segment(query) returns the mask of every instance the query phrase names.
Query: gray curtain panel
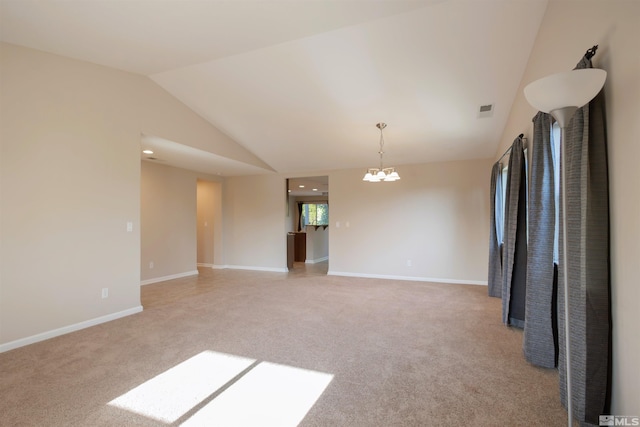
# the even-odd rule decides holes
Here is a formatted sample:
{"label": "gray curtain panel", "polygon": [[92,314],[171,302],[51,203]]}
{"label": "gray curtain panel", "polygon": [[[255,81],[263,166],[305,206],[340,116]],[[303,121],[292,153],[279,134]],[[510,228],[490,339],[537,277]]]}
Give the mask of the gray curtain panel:
{"label": "gray curtain panel", "polygon": [[[567,262],[568,273],[570,314],[570,333],[572,368],[572,390],[574,414],[582,425],[598,425],[599,414],[609,414],[611,328],[610,297],[609,226],[607,147],[604,96],[602,92],[587,105],[578,110],[567,127],[564,151],[566,169],[567,239],[567,260],[563,259],[561,250],[560,263]],[[559,379],[562,403],[566,405],[566,377],[564,343],[564,328],[560,326]],[[559,286],[558,299],[559,325],[564,325],[564,287]],[[585,57],[576,68],[592,68],[591,61]],[[563,283],[561,267],[559,283]]]}
{"label": "gray curtain panel", "polygon": [[502,230],[502,214],[503,210],[502,197],[502,187],[501,164],[496,162],[492,169],[491,177],[490,198],[490,231],[489,254],[488,283],[488,295],[492,297],[496,297],[500,298],[502,293],[502,256],[501,252]]}
{"label": "gray curtain panel", "polygon": [[556,218],[555,211],[555,190],[553,154],[551,140],[551,129],[552,117],[548,114],[540,112],[534,117],[533,141],[531,149],[528,214],[529,237],[527,251],[526,322],[524,328],[523,350],[527,361],[540,367],[555,368],[557,360],[556,288],[554,290],[554,247]]}
{"label": "gray curtain panel", "polygon": [[503,256],[502,283],[502,305],[503,323],[523,328],[525,321],[526,275],[526,242],[527,238],[526,221],[526,180],[524,160],[523,142],[521,137],[517,137],[512,145],[509,162],[505,201]]}

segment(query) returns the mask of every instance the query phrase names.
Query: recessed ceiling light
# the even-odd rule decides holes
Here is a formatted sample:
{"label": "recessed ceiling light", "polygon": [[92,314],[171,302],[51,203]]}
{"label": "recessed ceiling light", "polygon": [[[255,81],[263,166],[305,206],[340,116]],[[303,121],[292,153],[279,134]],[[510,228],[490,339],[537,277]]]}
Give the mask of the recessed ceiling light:
{"label": "recessed ceiling light", "polygon": [[144,152],[142,153],[147,154],[153,154],[154,152],[152,150],[146,149],[142,151]]}
{"label": "recessed ceiling light", "polygon": [[305,186],[303,185],[299,185],[299,188],[305,188]]}
{"label": "recessed ceiling light", "polygon": [[318,189],[317,188],[313,188],[312,191],[318,191]]}

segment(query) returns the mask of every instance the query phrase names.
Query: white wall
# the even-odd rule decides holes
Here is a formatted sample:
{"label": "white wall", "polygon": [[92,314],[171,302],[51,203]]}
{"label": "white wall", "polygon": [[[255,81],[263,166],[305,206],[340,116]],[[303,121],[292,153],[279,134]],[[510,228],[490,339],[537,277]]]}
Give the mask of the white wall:
{"label": "white wall", "polygon": [[[237,158],[247,151],[239,147],[234,151],[228,138],[146,77],[3,43],[0,47],[0,190],[2,202],[0,220],[0,352],[9,349],[140,309],[140,134],[144,133],[195,146],[232,151]],[[101,288],[109,287],[109,298],[101,299]],[[127,232],[127,222],[132,222],[132,232]]]}
{"label": "white wall", "polygon": [[549,74],[572,69],[589,47],[600,45],[592,61],[595,67],[605,69],[608,73],[605,88],[609,160],[611,232],[611,264],[613,341],[613,369],[612,414],[640,415],[640,364],[637,359],[640,352],[640,338],[638,317],[640,261],[640,171],[638,163],[640,157],[640,57],[640,27],[637,22],[640,17],[640,2],[633,0],[629,1],[611,0],[607,1],[550,1],[544,18],[498,151],[496,155],[500,155],[518,133],[525,132],[530,138],[532,134],[531,120],[535,113],[525,100],[522,90],[528,83]]}

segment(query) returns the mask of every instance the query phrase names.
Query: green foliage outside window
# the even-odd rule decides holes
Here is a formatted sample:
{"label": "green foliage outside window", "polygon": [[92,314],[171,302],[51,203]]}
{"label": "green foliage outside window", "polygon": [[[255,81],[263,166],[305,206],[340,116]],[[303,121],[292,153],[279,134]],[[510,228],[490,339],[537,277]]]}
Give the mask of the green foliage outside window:
{"label": "green foliage outside window", "polygon": [[329,213],[328,204],[324,203],[304,203],[302,210],[302,223],[304,226],[309,225],[319,226],[322,225],[329,225]]}

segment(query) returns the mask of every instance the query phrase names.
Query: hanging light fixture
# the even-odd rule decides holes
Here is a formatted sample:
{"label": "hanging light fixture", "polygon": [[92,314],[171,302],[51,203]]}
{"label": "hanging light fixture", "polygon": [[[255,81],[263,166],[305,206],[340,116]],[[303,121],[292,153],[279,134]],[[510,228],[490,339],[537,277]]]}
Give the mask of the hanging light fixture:
{"label": "hanging light fixture", "polygon": [[390,182],[395,181],[400,179],[399,175],[396,171],[394,167],[390,167],[386,168],[383,167],[383,153],[384,155],[383,147],[384,145],[383,130],[387,125],[384,123],[377,123],[376,126],[380,131],[380,147],[379,151],[380,159],[380,168],[369,168],[364,176],[363,181],[370,182],[378,182],[383,181]]}

